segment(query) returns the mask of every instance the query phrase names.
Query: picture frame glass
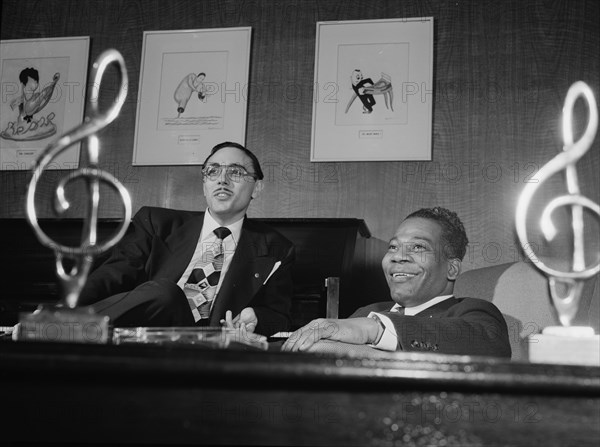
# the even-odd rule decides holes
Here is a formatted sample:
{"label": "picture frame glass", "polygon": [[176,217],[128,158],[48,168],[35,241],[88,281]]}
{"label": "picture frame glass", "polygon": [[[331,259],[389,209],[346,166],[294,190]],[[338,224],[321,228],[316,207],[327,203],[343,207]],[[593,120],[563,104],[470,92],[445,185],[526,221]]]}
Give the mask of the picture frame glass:
{"label": "picture frame glass", "polygon": [[[0,42],[0,74],[2,81],[3,99],[0,103],[0,170],[29,170],[41,152],[63,134],[82,122],[85,102],[89,49],[89,36],[60,38],[5,40]],[[79,163],[80,143],[76,143],[55,157],[46,169],[76,169]]]}
{"label": "picture frame glass", "polygon": [[133,165],[188,165],[201,164],[213,146],[223,141],[245,142],[248,80],[251,33],[251,27],[144,32],[142,63],[139,86],[133,160]]}
{"label": "picture frame glass", "polygon": [[317,33],[311,150],[311,161],[376,161],[431,160],[433,84],[433,17],[374,20],[317,23]]}

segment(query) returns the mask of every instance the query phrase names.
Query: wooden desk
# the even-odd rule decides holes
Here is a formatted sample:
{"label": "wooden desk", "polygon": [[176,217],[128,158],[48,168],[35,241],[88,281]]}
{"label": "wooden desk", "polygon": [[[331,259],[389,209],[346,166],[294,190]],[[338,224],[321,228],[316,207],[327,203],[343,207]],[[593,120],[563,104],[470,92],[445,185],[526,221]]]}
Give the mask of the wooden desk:
{"label": "wooden desk", "polygon": [[90,346],[26,343],[0,342],[0,397],[3,408],[1,439],[5,442],[99,443],[269,445],[326,445],[330,446],[409,445],[506,445],[529,446],[595,445],[600,437],[600,368],[523,364],[491,359],[417,354],[382,354],[373,359],[339,358],[321,355],[273,352],[219,351],[190,347],[138,346]]}

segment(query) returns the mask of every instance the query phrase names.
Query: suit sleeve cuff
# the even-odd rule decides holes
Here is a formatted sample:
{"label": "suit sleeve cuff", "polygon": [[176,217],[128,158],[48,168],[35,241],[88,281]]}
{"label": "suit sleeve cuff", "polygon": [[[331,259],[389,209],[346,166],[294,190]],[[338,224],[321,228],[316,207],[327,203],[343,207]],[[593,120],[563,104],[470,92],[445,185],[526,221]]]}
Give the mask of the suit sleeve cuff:
{"label": "suit sleeve cuff", "polygon": [[398,344],[397,334],[394,326],[390,319],[386,316],[380,313],[370,312],[368,316],[369,318],[373,318],[379,321],[383,325],[384,329],[383,334],[378,342],[374,344],[370,344],[371,347],[381,350],[388,351],[396,351]]}

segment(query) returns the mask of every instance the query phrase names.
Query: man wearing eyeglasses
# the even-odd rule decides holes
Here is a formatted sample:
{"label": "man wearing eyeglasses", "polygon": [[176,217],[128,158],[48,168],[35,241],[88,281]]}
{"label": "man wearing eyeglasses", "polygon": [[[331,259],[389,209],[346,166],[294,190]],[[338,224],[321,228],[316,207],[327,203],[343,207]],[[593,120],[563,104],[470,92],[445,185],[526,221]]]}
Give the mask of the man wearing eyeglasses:
{"label": "man wearing eyeglasses", "polygon": [[218,326],[224,323],[266,336],[289,329],[292,291],[291,267],[294,259],[293,244],[267,225],[246,218],[246,212],[252,200],[260,195],[263,188],[263,172],[255,155],[243,146],[233,142],[224,142],[214,147],[204,163],[202,172],[203,190],[208,209],[202,213],[144,206],[134,217],[130,230],[104,263],[91,274],[80,297],[80,305],[90,305],[98,313],[108,315],[116,326]]}

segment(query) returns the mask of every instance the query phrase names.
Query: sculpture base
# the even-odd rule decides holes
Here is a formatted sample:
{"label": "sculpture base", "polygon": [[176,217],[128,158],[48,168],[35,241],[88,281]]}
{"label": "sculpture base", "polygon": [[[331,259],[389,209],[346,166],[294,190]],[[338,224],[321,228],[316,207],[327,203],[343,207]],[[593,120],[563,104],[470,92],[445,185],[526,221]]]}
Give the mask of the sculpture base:
{"label": "sculpture base", "polygon": [[594,334],[593,328],[587,327],[570,327],[552,326],[544,329],[541,334],[532,335],[528,337],[529,347],[529,360],[534,363],[569,364],[573,365],[600,366],[600,335]]}
{"label": "sculpture base", "polygon": [[41,306],[33,314],[22,314],[13,334],[13,339],[19,341],[55,342],[64,343],[89,343],[100,344],[107,343],[109,339],[109,317],[96,314],[90,309],[69,308],[56,306],[48,307]]}

